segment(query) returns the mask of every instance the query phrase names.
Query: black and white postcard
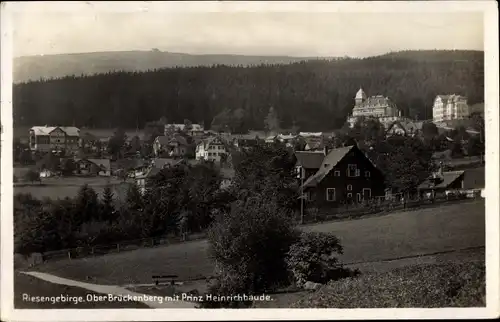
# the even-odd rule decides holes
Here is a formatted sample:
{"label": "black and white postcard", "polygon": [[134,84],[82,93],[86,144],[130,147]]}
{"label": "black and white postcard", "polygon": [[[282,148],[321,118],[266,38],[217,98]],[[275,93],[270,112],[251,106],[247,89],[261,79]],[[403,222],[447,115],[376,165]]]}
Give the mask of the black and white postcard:
{"label": "black and white postcard", "polygon": [[493,318],[499,316],[499,185],[498,4],[494,1],[337,1],[63,2],[2,2],[1,18],[1,319],[7,321],[111,321],[200,320],[442,318]]}

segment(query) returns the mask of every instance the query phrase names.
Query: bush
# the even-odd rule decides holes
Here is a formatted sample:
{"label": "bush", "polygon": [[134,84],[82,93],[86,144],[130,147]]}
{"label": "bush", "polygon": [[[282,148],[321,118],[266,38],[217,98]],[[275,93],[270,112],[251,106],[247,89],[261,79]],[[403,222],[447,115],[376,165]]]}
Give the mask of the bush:
{"label": "bush", "polygon": [[297,239],[299,235],[293,224],[293,214],[289,213],[278,207],[276,203],[269,200],[266,196],[254,195],[245,202],[238,202],[229,214],[217,218],[215,223],[208,233],[210,245],[210,250],[216,262],[219,283],[214,287],[214,291],[221,292],[227,295],[244,293],[249,295],[267,291],[283,285],[289,281],[285,258],[290,247]]}
{"label": "bush", "polygon": [[338,238],[331,234],[315,232],[302,233],[298,242],[291,246],[286,259],[288,268],[292,273],[295,282],[297,286],[301,287],[305,282],[310,281],[317,283],[324,283],[331,279],[341,277],[336,275],[342,271],[342,267],[339,263],[337,256],[343,253],[343,249]]}

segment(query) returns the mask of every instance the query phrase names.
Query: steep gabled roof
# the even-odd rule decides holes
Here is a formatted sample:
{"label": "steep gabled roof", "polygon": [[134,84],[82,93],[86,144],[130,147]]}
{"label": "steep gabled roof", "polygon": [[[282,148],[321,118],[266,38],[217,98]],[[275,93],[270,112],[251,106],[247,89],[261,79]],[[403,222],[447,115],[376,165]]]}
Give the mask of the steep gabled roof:
{"label": "steep gabled roof", "polygon": [[316,185],[324,179],[337,164],[356,146],[348,146],[340,148],[331,150],[328,154],[324,159],[319,169],[316,174],[307,179],[307,180],[304,184],[304,188],[317,186]]}
{"label": "steep gabled roof", "polygon": [[80,135],[80,131],[81,130],[76,127],[66,127],[60,126],[62,127],[54,126],[35,126],[31,128],[35,134],[36,135],[48,135],[53,131],[58,128],[62,130],[64,132],[69,136],[78,136]]}
{"label": "steep gabled roof", "polygon": [[301,166],[306,169],[319,169],[325,157],[323,151],[297,151],[296,150],[295,155],[297,159],[297,164]]}

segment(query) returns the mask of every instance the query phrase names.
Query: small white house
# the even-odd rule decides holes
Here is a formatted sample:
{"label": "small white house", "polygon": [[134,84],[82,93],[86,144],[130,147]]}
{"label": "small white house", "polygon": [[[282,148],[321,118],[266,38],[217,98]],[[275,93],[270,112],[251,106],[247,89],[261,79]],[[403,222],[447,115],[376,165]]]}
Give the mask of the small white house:
{"label": "small white house", "polygon": [[196,160],[204,160],[209,161],[220,162],[222,155],[227,155],[227,151],[224,142],[218,137],[214,137],[201,141],[196,147]]}

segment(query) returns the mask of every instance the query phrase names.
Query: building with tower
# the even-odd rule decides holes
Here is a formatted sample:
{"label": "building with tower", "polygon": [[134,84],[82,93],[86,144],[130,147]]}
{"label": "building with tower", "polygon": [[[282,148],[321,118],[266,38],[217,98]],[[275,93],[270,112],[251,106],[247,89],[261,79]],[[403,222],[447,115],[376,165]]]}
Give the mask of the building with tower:
{"label": "building with tower", "polygon": [[381,95],[367,97],[366,94],[361,87],[355,95],[355,105],[350,115],[348,116],[347,121],[352,128],[357,120],[362,117],[370,117],[377,118],[386,128],[395,121],[399,121],[403,119],[401,112],[397,107],[395,103],[388,98]]}

